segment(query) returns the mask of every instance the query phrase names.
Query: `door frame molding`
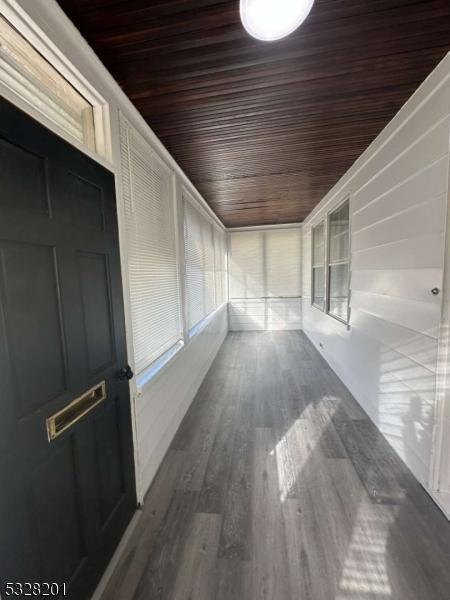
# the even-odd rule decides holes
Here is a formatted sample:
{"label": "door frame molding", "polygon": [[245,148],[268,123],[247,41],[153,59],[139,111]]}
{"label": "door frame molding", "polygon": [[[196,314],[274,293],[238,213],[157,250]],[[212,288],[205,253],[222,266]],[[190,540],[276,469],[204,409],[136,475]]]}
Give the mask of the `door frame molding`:
{"label": "door frame molding", "polygon": [[79,71],[74,66],[61,51],[15,0],[0,0],[0,13],[45,59],[48,63],[82,95],[93,107],[96,151],[91,150],[84,144],[75,139],[41,112],[37,110],[27,101],[5,84],[0,69],[0,93],[10,102],[55,133],[109,170],[113,172],[110,112],[108,103]]}
{"label": "door frame molding", "polygon": [[429,484],[431,493],[450,520],[450,159],[448,163],[446,226],[445,230],[444,263],[441,299],[441,315],[439,328],[436,381],[435,422],[434,426]]}

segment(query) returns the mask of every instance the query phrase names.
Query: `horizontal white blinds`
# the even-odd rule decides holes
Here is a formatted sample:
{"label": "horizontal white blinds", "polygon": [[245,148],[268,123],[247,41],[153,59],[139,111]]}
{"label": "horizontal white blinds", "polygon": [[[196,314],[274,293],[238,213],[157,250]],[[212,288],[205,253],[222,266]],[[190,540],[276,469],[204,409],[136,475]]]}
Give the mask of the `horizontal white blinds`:
{"label": "horizontal white blinds", "polygon": [[186,275],[186,288],[188,329],[190,329],[206,317],[225,301],[226,253],[226,246],[225,233],[211,221],[188,193],[184,190],[183,194],[184,204],[184,228]]}
{"label": "horizontal white blinds", "polygon": [[230,245],[229,265],[230,277],[230,298],[297,297],[301,295],[301,230],[297,228],[287,229],[261,230],[236,232],[230,233],[229,241]]}
{"label": "horizontal white blinds", "polygon": [[279,230],[270,230],[265,232],[266,252],[266,296],[271,297],[297,297],[301,295],[301,234],[299,229],[283,229]]}
{"label": "horizontal white blinds", "polygon": [[230,298],[260,298],[265,296],[264,255],[263,233],[260,231],[250,231],[248,232],[241,232],[231,233],[229,238],[230,246],[229,264],[230,282]]}
{"label": "horizontal white blinds", "polygon": [[182,338],[182,327],[180,289],[176,237],[177,233],[173,174],[137,132],[121,116],[121,148],[123,191],[125,206],[125,221],[127,241],[127,253],[133,340],[136,369],[139,373]]}
{"label": "horizontal white blinds", "polygon": [[226,234],[224,231],[218,229],[214,229],[214,240],[215,262],[215,269],[216,301],[216,305],[219,306],[227,301],[227,283],[226,279],[227,259]]}

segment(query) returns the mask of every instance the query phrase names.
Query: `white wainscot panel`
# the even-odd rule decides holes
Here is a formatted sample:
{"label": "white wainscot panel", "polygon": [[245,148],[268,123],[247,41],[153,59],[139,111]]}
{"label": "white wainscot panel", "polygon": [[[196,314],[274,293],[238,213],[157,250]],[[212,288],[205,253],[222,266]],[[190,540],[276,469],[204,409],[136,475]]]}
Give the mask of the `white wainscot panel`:
{"label": "white wainscot panel", "polygon": [[137,449],[141,499],[147,490],[184,416],[226,336],[228,329],[227,310],[225,305],[203,329],[191,339],[187,347],[179,352],[165,368],[159,373],[143,388],[142,392],[136,399],[137,425]]}
{"label": "white wainscot panel", "polygon": [[284,299],[251,299],[253,300],[234,299],[230,300],[229,307],[230,330],[238,331],[241,330],[280,330],[301,329],[301,298],[286,298]]}

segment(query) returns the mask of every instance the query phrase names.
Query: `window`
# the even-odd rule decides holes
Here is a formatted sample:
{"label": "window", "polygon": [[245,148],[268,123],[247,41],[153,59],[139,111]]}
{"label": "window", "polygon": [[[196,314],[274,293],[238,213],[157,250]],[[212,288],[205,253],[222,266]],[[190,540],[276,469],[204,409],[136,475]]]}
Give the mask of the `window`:
{"label": "window", "polygon": [[187,326],[190,331],[225,301],[224,275],[226,268],[225,232],[215,225],[188,192],[184,190],[183,194],[184,204],[184,226],[186,278],[187,316]]}
{"label": "window", "polygon": [[261,298],[265,296],[264,258],[263,239],[263,231],[253,231],[230,233],[229,237],[230,243],[230,297],[234,299],[257,298]]}
{"label": "window", "polygon": [[312,229],[312,304],[324,312],[325,309],[325,228],[324,221]]}
{"label": "window", "polygon": [[234,299],[263,298],[280,298],[299,297],[301,293],[301,231],[298,227],[273,230],[259,230],[235,232],[230,233],[230,297]]}
{"label": "window", "polygon": [[349,201],[346,202],[329,215],[328,226],[328,304],[327,309],[329,314],[347,323],[348,319],[349,277]]}
{"label": "window", "polygon": [[227,301],[227,297],[226,267],[227,259],[226,233],[214,227],[214,248],[215,264],[216,308],[217,308]]}
{"label": "window", "polygon": [[182,340],[182,324],[177,239],[176,210],[173,173],[159,158],[148,143],[121,117],[120,129],[122,170],[128,269],[133,342],[136,369],[138,374]]}
{"label": "window", "polygon": [[0,82],[7,88],[19,97],[41,115],[48,119],[71,137],[92,150],[97,152],[94,124],[94,107],[15,29],[0,15]]}

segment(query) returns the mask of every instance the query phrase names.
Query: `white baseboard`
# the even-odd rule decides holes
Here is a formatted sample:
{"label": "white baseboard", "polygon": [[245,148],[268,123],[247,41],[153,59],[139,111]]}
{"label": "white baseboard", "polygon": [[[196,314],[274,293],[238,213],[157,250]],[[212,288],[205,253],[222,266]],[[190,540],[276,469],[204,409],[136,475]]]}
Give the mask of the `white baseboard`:
{"label": "white baseboard", "polygon": [[450,520],[450,492],[442,492],[434,491],[429,493],[431,497],[436,503],[442,511],[448,520]]}

